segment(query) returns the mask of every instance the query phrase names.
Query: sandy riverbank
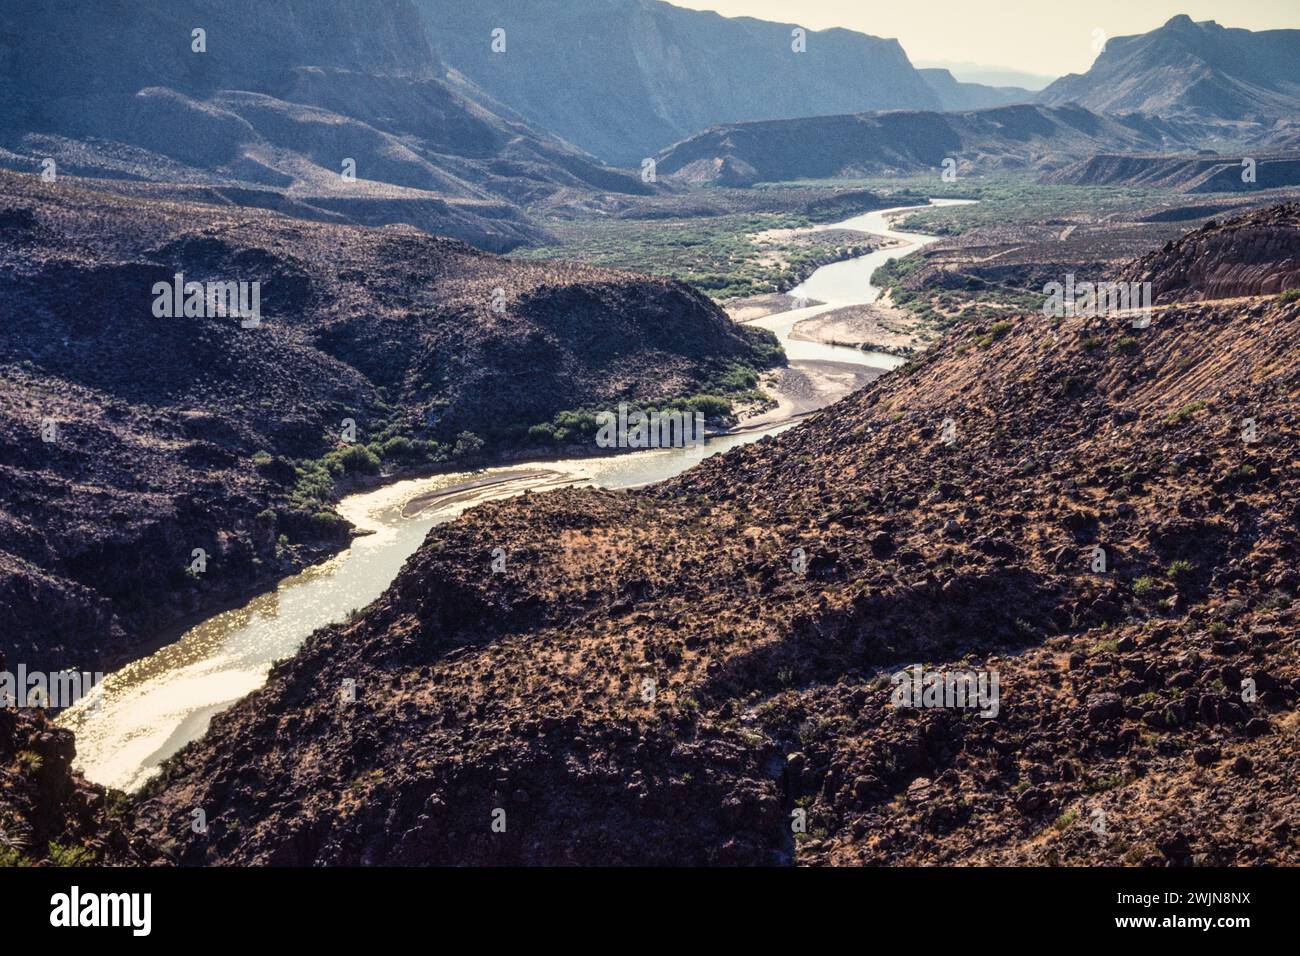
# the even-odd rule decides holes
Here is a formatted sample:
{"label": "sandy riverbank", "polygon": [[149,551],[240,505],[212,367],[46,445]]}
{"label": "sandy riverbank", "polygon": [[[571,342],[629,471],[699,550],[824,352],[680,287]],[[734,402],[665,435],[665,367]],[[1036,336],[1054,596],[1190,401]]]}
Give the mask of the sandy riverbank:
{"label": "sandy riverbank", "polygon": [[[772,315],[788,311],[796,307],[795,300],[786,293],[771,293],[763,295],[732,299],[721,304],[724,310],[733,321],[743,324]],[[825,303],[810,299],[803,302],[804,307],[820,306]]]}
{"label": "sandy riverbank", "polygon": [[906,356],[925,349],[933,338],[934,332],[913,314],[894,306],[885,298],[870,304],[846,306],[797,323],[790,332],[791,339],[831,344],[848,345],[896,355]]}
{"label": "sandy riverbank", "polygon": [[771,427],[803,416],[835,402],[856,391],[883,375],[888,370],[846,362],[797,361],[778,371],[774,380],[764,386],[764,391],[776,402],[776,406],[750,417],[742,417],[738,426],[738,431]]}

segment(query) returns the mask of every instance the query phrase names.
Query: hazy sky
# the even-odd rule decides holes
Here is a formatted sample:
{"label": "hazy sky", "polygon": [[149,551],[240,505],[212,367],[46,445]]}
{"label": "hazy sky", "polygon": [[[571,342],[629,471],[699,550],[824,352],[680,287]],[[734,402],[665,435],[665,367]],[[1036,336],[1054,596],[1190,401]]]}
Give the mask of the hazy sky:
{"label": "hazy sky", "polygon": [[714,10],[726,16],[748,16],[793,23],[813,29],[839,26],[878,36],[897,38],[913,61],[953,61],[1003,67],[1052,76],[1085,71],[1094,59],[1093,30],[1099,28],[1111,37],[1147,32],[1182,12],[1197,20],[1217,20],[1222,26],[1252,29],[1300,28],[1300,3],[1295,0],[1089,0],[1085,4],[1058,0],[802,0],[668,0],[678,6]]}

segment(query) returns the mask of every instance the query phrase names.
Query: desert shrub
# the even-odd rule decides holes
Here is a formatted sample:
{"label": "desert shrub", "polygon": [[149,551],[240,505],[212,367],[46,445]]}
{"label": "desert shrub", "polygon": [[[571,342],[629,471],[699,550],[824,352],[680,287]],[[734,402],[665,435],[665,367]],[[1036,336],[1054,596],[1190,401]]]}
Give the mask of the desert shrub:
{"label": "desert shrub", "polygon": [[732,408],[730,400],[721,396],[709,394],[698,394],[685,399],[680,405],[689,411],[702,413],[707,418],[715,418],[730,415]]}
{"label": "desert shrub", "polygon": [[51,864],[58,867],[81,867],[90,866],[95,863],[95,854],[89,848],[66,846],[56,842],[49,842],[48,847],[48,857]]}
{"label": "desert shrub", "polygon": [[292,505],[299,510],[315,510],[319,508],[333,496],[334,477],[322,462],[311,462],[296,469],[298,479],[290,498]]}
{"label": "desert shrub", "polygon": [[1198,400],[1187,404],[1164,418],[1163,423],[1167,426],[1175,426],[1188,420],[1197,412],[1203,409],[1207,406],[1207,402]]}
{"label": "desert shrub", "polygon": [[385,460],[392,460],[407,461],[416,456],[416,449],[414,443],[408,438],[401,436],[397,436],[388,439],[381,444],[379,453],[381,458]]}
{"label": "desert shrub", "polygon": [[43,765],[43,758],[38,754],[30,750],[23,750],[17,754],[16,760],[22,771],[27,774],[32,774],[38,772]]}
{"label": "desert shrub", "polygon": [[1191,577],[1194,571],[1192,564],[1188,561],[1179,559],[1172,562],[1166,570],[1165,575],[1167,579],[1176,583],[1183,583]]}
{"label": "desert shrub", "polygon": [[311,522],[316,532],[322,537],[335,537],[347,533],[349,522],[333,511],[323,510],[312,513]]}
{"label": "desert shrub", "polygon": [[4,845],[0,845],[0,868],[4,868],[25,867],[30,865],[29,861],[22,855],[21,851],[14,847]]}
{"label": "desert shrub", "polygon": [[984,349],[989,347],[995,342],[1007,334],[1015,325],[1009,321],[1001,321],[993,324],[990,328],[989,332],[976,338],[975,343],[979,348]]}
{"label": "desert shrub", "polygon": [[461,458],[477,454],[484,446],[484,441],[472,432],[468,431],[463,431],[458,435],[452,451],[453,458]]}
{"label": "desert shrub", "polygon": [[342,466],[344,472],[351,474],[375,474],[379,472],[381,464],[379,457],[366,446],[358,444],[352,444],[332,452],[326,456],[327,460],[336,462]]}

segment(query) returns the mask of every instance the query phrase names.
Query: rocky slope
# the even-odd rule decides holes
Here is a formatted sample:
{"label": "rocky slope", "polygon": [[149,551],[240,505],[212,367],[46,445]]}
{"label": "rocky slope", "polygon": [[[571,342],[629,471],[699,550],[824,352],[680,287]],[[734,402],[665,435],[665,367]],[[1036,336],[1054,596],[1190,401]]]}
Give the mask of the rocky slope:
{"label": "rocky slope", "polygon": [[[422,22],[409,0],[356,3],[345,0],[275,0],[265,3],[193,0],[135,5],[126,17],[118,5],[15,0],[0,11],[0,61],[13,81],[0,87],[0,166],[37,173],[52,159],[61,174],[103,180],[99,186],[166,198],[277,209],[303,218],[370,225],[406,223],[499,252],[546,235],[518,207],[540,197],[569,192],[641,195],[651,191],[638,177],[606,168],[584,153],[521,120],[514,112],[448,83]],[[193,50],[193,29],[206,30],[203,52]]]}
{"label": "rocky slope", "polygon": [[[1254,156],[1247,157],[1098,154],[1045,175],[1043,182],[1071,185],[1116,185],[1165,189],[1188,193],[1250,192],[1300,185],[1300,155]],[[1242,179],[1248,168],[1242,163],[1248,158],[1254,161],[1254,179]]]}
{"label": "rocky slope", "polygon": [[[1115,319],[1029,315],[990,327],[962,327],[915,364],[886,377],[795,429],[713,458],[665,485],[627,493],[574,489],[486,505],[434,530],[386,594],[355,621],[321,630],[256,693],[216,719],[207,737],[178,754],[139,802],[146,829],[182,863],[368,864],[463,863],[940,863],[1231,864],[1300,862],[1300,801],[1291,768],[1300,753],[1297,575],[1300,304],[1271,297],[1161,309],[1145,330]],[[945,707],[893,707],[890,675],[918,662],[931,671],[997,672],[1001,691],[996,717]],[[211,824],[202,838],[187,826],[199,806]],[[508,554],[505,573],[491,573],[492,549]]]}
{"label": "rocky slope", "polygon": [[[72,732],[54,726],[44,709],[0,706],[0,866],[57,865],[146,865],[162,859],[147,838],[136,832],[130,808],[120,794],[109,794],[101,787],[91,784],[70,769],[76,753]],[[0,671],[7,666],[0,656]]]}
{"label": "rocky slope", "polygon": [[[681,284],[581,266],[516,263],[402,226],[376,230],[305,222],[258,211],[129,199],[0,171],[0,291],[7,319],[0,332],[0,604],[6,620],[0,651],[33,669],[121,662],[137,637],[285,571],[315,547],[338,547],[339,522],[313,513],[329,501],[331,480],[361,479],[378,467],[433,466],[456,456],[509,447],[563,410],[693,395],[728,368],[770,361],[771,345],[736,327],[710,301]],[[155,282],[171,283],[179,271],[187,281],[261,283],[261,326],[246,330],[234,316],[155,318]],[[188,573],[196,547],[207,553],[207,569]],[[359,448],[339,446],[350,418]]]}
{"label": "rocky slope", "polygon": [[1075,103],[1100,112],[1119,113],[1138,111],[1160,115],[1270,122],[1281,117],[1294,118],[1300,110],[1300,30],[1253,31],[1223,27],[1213,21],[1195,22],[1186,15],[1175,16],[1158,29],[1143,35],[1111,38],[1086,74],[1069,74],[1040,91],[1035,102],[1051,105]]}
{"label": "rocky slope", "polygon": [[1151,281],[1153,298],[1157,303],[1194,301],[1275,294],[1300,287],[1300,240],[1296,237],[1300,224],[1300,203],[1290,203],[1259,210],[1221,223],[1211,219],[1202,228],[1138,260],[1122,272],[1120,279],[1131,282]]}
{"label": "rocky slope", "polygon": [[[416,0],[441,58],[495,99],[509,104],[532,121],[609,162],[634,167],[669,144],[719,123],[898,108],[940,108],[940,100],[911,64],[898,42],[840,29],[807,32],[805,54],[792,51],[794,24],[724,16],[647,0]],[[505,52],[494,52],[490,42],[495,29],[505,30]]]}
{"label": "rocky slope", "polygon": [[1098,152],[1115,149],[1145,151],[1195,141],[1198,128],[1142,116],[1102,117],[1080,107],[1011,106],[957,113],[902,111],[831,116],[718,126],[665,149],[658,159],[659,172],[692,182],[735,186],[756,182],[939,171],[945,158],[954,158],[959,172],[1005,168],[1049,168]]}

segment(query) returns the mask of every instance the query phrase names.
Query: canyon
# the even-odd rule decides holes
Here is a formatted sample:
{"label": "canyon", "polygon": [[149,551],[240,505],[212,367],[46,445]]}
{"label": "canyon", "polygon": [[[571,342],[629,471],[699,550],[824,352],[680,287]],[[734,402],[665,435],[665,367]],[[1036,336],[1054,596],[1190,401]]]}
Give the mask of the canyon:
{"label": "canyon", "polygon": [[[0,706],[0,867],[801,866],[1267,867],[1300,865],[1297,436],[1300,432],[1297,30],[1243,31],[1179,15],[1148,33],[1107,39],[1091,68],[1032,93],[915,68],[898,39],[678,8],[655,0],[195,0],[129,5],[11,1],[0,16],[0,637],[0,686],[108,674],[74,706]],[[1079,289],[1136,293],[1070,309]]]}
{"label": "canyon", "polygon": [[[258,210],[221,211],[202,204],[156,204],[0,171],[0,265],[12,318],[0,330],[0,358],[7,372],[0,398],[0,499],[6,532],[0,552],[0,589],[10,622],[0,650],[39,670],[121,664],[149,636],[334,550],[347,541],[347,525],[329,512],[335,482],[366,481],[386,455],[389,470],[492,455],[565,410],[616,405],[621,400],[658,403],[708,390],[719,375],[736,368],[766,368],[780,357],[770,334],[735,326],[712,302],[682,284],[579,266],[515,262],[403,226],[377,230],[295,220]],[[177,272],[197,281],[235,277],[262,285],[264,320],[256,330],[219,315],[158,319],[153,312],[155,282],[171,285]],[[213,558],[202,576],[185,573],[195,547]],[[341,433],[350,420],[361,438],[346,458]],[[54,422],[58,441],[45,441],[44,423]]]}
{"label": "canyon", "polygon": [[[389,590],[357,619],[318,630],[294,659],[273,669],[266,687],[214,719],[209,734],[166,765],[137,805],[144,827],[181,863],[1045,863],[1083,860],[1122,863],[1294,861],[1288,821],[1296,806],[1283,783],[1294,755],[1293,711],[1300,675],[1287,649],[1294,625],[1296,366],[1289,358],[1300,302],[1259,295],[1245,302],[1171,304],[1130,344],[1128,325],[1103,317],[1023,315],[980,345],[989,328],[960,328],[916,361],[789,431],[708,459],[674,480],[636,492],[569,489],[487,504],[435,529]],[[889,707],[890,675],[916,661],[1001,674],[1001,716]],[[223,825],[200,839],[183,824],[195,806]],[[494,547],[512,555],[508,575],[485,573]],[[1266,422],[1254,442],[1241,439],[1244,418]],[[798,808],[812,823],[797,839],[788,822]],[[1248,220],[1234,224],[1242,243],[1264,225]],[[357,700],[340,707],[337,689],[350,679]],[[1092,570],[1097,546],[1111,557],[1102,574]],[[944,419],[956,423],[956,441],[940,440]],[[1097,809],[1107,823],[1101,835],[1088,824]],[[502,833],[489,826],[498,809],[509,822]]]}

